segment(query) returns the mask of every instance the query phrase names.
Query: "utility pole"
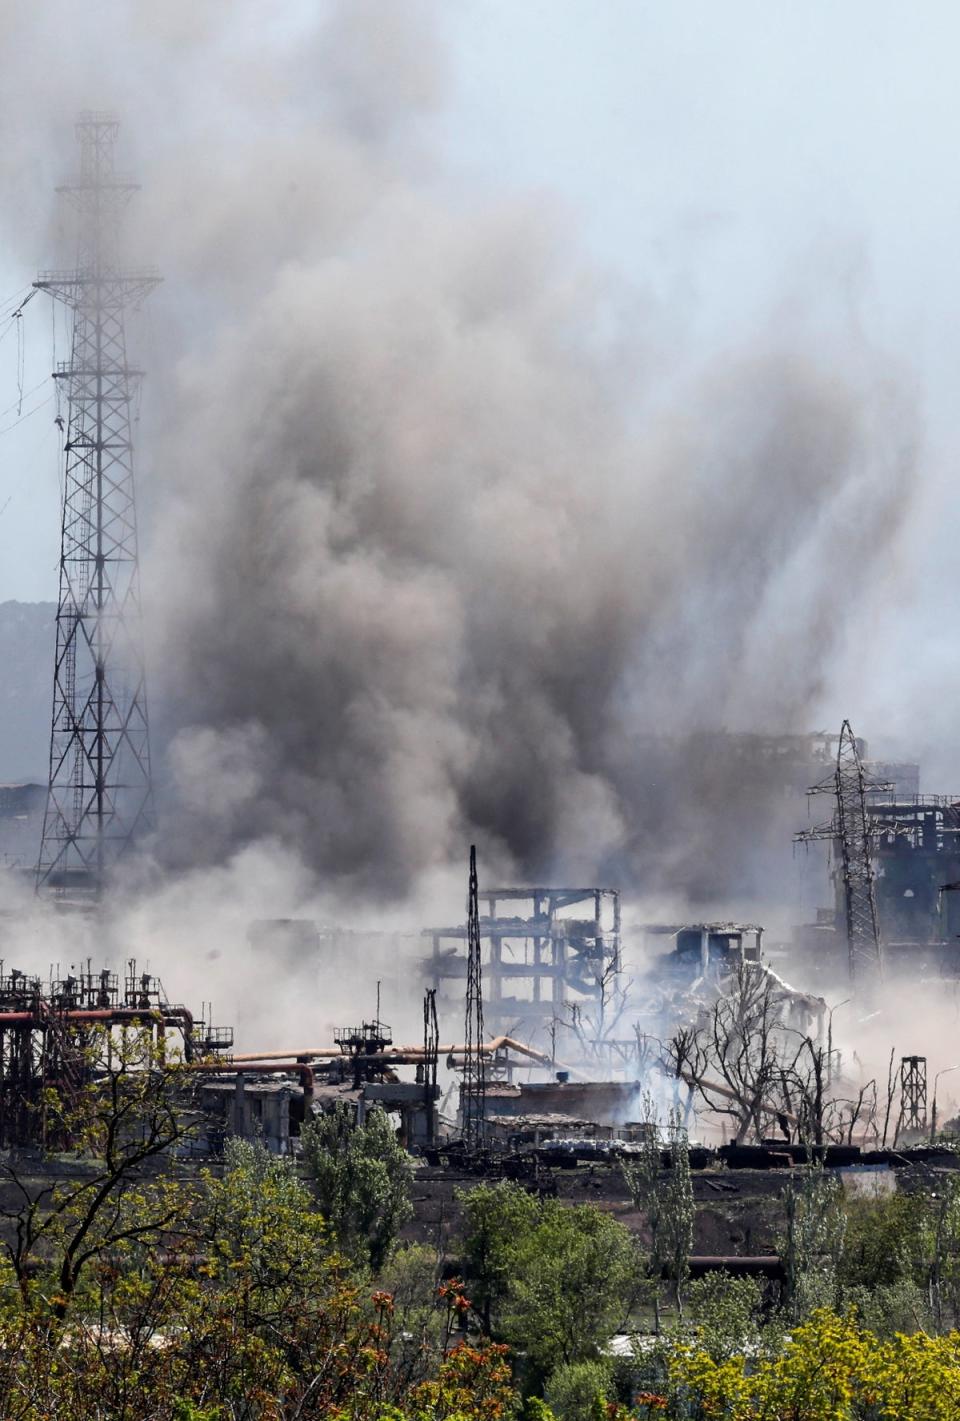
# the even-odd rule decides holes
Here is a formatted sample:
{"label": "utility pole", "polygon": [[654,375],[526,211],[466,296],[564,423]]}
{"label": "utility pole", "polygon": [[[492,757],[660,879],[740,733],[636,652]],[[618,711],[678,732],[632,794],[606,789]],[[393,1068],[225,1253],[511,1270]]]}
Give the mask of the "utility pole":
{"label": "utility pole", "polygon": [[424,1039],[422,1071],[426,1125],[426,1140],[428,1145],[435,1144],[435,1128],[439,1043],[439,1031],[436,1007],[436,989],[426,988],[423,1006]]}
{"label": "utility pole", "polygon": [[469,1153],[483,1147],[485,1136],[485,1065],[483,1056],[484,1034],[482,991],[481,945],[475,846],[471,846],[470,853],[468,904],[468,938],[465,1043],[461,1107],[464,1142]]}
{"label": "utility pole", "polygon": [[867,781],[850,721],[844,720],[839,738],[836,768],[830,779],[809,789],[808,794],[831,793],[836,797],[836,811],[832,822],[795,835],[796,842],[830,839],[838,846],[844,894],[844,905],[850,979],[883,977],[883,958],[878,919],[871,849],[871,831],[866,800],[866,792],[891,791],[892,784]]}
{"label": "utility pole", "polygon": [[72,313],[71,358],[53,371],[69,402],[66,430],[59,589],[48,792],[37,872],[37,888],[99,899],[108,872],[152,820],[152,794],[145,672],[141,636],[137,525],[131,439],[131,403],[140,374],[127,363],[125,318],[160,281],[154,270],[123,270],[119,258],[120,218],[137,185],[116,174],[114,153],[119,124],[112,115],[84,112],[76,125],[81,167],[77,179],[57,189],[76,216],[77,260],[75,269],[42,271],[34,285],[60,302]]}

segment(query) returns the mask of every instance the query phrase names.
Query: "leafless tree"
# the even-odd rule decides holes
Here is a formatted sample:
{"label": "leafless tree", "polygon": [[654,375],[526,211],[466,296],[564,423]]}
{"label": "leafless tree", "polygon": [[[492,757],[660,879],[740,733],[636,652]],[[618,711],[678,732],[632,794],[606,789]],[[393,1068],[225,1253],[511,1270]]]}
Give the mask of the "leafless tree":
{"label": "leafless tree", "polygon": [[687,1084],[693,1098],[711,1114],[730,1120],[735,1142],[758,1140],[777,1129],[784,1138],[813,1146],[852,1139],[855,1127],[876,1120],[876,1087],[871,1081],[850,1098],[838,1088],[832,1046],[824,1047],[809,1035],[784,1024],[782,985],[752,964],[741,964],[730,990],[718,996],[695,1023],[680,1027],[666,1044],[662,1062],[669,1073]]}

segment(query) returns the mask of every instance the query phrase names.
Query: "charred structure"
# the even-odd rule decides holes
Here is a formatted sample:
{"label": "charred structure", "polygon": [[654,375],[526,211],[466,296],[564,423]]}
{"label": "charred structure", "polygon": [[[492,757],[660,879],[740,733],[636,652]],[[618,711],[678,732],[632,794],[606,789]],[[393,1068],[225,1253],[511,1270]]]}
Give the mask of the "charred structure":
{"label": "charred structure", "polygon": [[[480,911],[477,925],[484,983],[484,1009],[487,1023],[495,1033],[508,1031],[528,1036],[555,1020],[566,1021],[569,1007],[597,1007],[621,966],[621,916],[619,891],[610,888],[514,887],[478,890]],[[433,948],[425,963],[426,979],[441,995],[445,985],[451,993],[467,977],[469,924],[451,927],[423,929]],[[507,907],[525,908],[526,912],[505,913]]]}

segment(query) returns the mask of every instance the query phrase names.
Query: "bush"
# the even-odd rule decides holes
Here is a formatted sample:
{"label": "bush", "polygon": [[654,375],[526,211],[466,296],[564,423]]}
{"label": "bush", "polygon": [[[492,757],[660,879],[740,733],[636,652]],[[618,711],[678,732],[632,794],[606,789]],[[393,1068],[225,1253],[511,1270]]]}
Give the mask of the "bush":
{"label": "bush", "polygon": [[606,1362],[595,1361],[560,1365],[551,1375],[545,1391],[546,1400],[557,1421],[603,1421],[610,1381],[610,1367]]}
{"label": "bush", "polygon": [[714,1418],[792,1417],[804,1421],[946,1421],[954,1421],[960,1411],[960,1333],[934,1339],[922,1334],[882,1339],[859,1326],[853,1316],[822,1309],[795,1330],[775,1356],[760,1360],[735,1357],[717,1363],[698,1347],[677,1347],[670,1361],[665,1417],[682,1421],[710,1421]]}

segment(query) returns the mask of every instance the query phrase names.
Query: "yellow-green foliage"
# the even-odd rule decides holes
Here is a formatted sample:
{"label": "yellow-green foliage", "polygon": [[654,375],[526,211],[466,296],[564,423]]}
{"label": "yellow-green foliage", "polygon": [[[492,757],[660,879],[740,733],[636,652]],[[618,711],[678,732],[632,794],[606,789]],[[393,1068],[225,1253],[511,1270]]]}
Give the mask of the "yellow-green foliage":
{"label": "yellow-green foliage", "polygon": [[639,1414],[689,1421],[955,1421],[960,1414],[960,1333],[934,1338],[921,1333],[882,1339],[858,1326],[854,1317],[821,1310],[795,1329],[778,1355],[760,1361],[736,1357],[717,1362],[695,1346],[677,1348],[670,1361],[668,1395],[651,1399]]}

